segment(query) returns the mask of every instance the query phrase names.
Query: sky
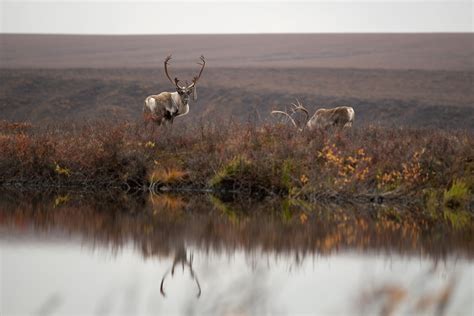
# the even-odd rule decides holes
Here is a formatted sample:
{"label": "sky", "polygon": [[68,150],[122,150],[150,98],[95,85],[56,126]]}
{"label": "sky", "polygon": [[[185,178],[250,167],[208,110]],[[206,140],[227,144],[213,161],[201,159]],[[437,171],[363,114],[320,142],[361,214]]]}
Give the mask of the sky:
{"label": "sky", "polygon": [[420,32],[473,32],[473,5],[471,0],[444,0],[440,1],[414,0],[385,1],[379,0],[340,0],[275,1],[265,0],[257,2],[246,0],[235,1],[225,0],[206,2],[194,0],[182,2],[173,2],[156,0],[140,1],[125,0],[119,1],[106,0],[94,1],[60,0],[52,1],[30,0],[0,0],[0,33],[83,34],[189,34],[238,33],[327,33]]}

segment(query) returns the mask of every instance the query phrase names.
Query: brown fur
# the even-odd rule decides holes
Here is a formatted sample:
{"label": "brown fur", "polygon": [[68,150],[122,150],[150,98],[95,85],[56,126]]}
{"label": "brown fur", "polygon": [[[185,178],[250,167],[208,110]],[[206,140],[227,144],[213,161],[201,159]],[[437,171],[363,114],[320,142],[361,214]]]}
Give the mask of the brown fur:
{"label": "brown fur", "polygon": [[312,118],[308,121],[307,125],[308,129],[321,128],[337,127],[341,128],[346,127],[351,127],[353,122],[354,115],[352,114],[354,110],[350,107],[343,106],[330,109],[320,109],[316,111]]}
{"label": "brown fur", "polygon": [[173,121],[173,117],[166,108],[166,105],[172,104],[171,96],[171,92],[164,92],[157,95],[151,95],[146,99],[152,98],[156,101],[157,106],[154,111],[151,111],[150,108],[146,106],[146,100],[144,105],[143,114],[143,118],[146,123],[154,122],[158,125],[160,125],[166,121]]}
{"label": "brown fur", "polygon": [[[309,112],[297,99],[296,103],[293,103],[290,111],[273,111],[270,113],[281,115],[289,119],[289,120],[299,131],[303,131],[306,127],[308,130],[319,129],[325,129],[331,127],[337,127],[341,128],[346,127],[351,127],[354,119],[355,113],[352,107],[343,106],[330,109],[318,109],[310,119],[309,116]],[[303,113],[305,117],[303,124],[298,124],[292,116],[297,113]]]}

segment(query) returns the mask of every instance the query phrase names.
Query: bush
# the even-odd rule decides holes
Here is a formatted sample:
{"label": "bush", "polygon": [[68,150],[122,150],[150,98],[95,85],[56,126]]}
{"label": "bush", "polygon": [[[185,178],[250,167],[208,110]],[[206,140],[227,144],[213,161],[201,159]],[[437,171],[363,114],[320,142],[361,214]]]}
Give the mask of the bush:
{"label": "bush", "polygon": [[98,121],[74,125],[39,127],[5,122],[0,127],[0,183],[8,184],[13,182],[32,183],[39,185],[77,185],[90,187],[132,185],[141,186],[148,183],[159,183],[178,187],[184,185],[199,189],[234,190],[243,195],[250,194],[266,195],[271,194],[297,196],[302,199],[312,196],[345,196],[350,199],[362,195],[395,195],[423,199],[423,191],[431,188],[441,193],[448,185],[449,179],[458,178],[444,194],[444,204],[466,206],[473,179],[465,176],[472,167],[474,137],[467,131],[447,131],[374,127],[355,128],[338,132],[314,131],[297,132],[291,127],[265,124],[261,126],[229,122],[186,126],[178,124],[171,130],[159,128],[153,136],[138,123]]}
{"label": "bush", "polygon": [[252,161],[240,155],[232,159],[220,169],[210,181],[210,186],[215,189],[245,192],[247,194],[264,194],[267,192],[272,192],[279,193],[283,188],[283,184],[280,182],[285,178],[280,175],[280,170],[273,170],[271,162],[269,162],[262,164],[262,161]]}

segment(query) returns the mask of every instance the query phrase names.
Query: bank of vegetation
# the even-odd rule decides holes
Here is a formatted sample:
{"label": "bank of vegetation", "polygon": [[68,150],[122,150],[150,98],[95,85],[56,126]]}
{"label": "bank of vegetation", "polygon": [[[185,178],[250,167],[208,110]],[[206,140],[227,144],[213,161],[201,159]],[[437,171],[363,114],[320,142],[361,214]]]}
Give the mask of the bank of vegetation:
{"label": "bank of vegetation", "polygon": [[423,203],[433,209],[441,207],[471,209],[474,180],[474,138],[471,132],[424,129],[403,129],[369,126],[340,131],[297,132],[289,126],[270,124],[262,125],[228,122],[197,124],[193,126],[175,126],[171,129],[157,129],[153,135],[139,123],[104,121],[52,126],[35,126],[30,123],[0,122],[0,182],[3,187],[75,187],[96,190],[110,188],[130,190],[152,189],[157,190],[207,190],[217,194],[259,199],[268,196],[280,196],[296,201],[313,202],[324,199],[360,202],[384,202]]}

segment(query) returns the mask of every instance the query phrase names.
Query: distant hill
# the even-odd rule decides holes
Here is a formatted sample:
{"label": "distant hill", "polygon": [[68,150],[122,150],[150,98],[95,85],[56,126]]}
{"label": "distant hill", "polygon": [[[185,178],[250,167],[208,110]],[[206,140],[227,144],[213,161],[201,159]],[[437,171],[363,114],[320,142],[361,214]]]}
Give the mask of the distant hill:
{"label": "distant hill", "polygon": [[68,36],[46,35],[0,35],[0,119],[17,120],[28,120],[32,122],[61,122],[71,120],[86,120],[111,116],[130,119],[140,119],[144,97],[163,91],[170,91],[174,88],[165,78],[162,64],[164,57],[171,52],[175,53],[170,67],[173,75],[188,81],[196,74],[198,56],[203,52],[208,62],[198,86],[198,102],[191,105],[190,114],[174,122],[178,124],[223,119],[248,120],[261,122],[271,120],[270,110],[282,109],[298,98],[313,112],[320,107],[352,105],[356,112],[356,125],[373,124],[443,128],[463,128],[474,130],[474,99],[473,34],[372,34],[328,35],[204,35],[162,36]]}
{"label": "distant hill", "polygon": [[26,35],[12,35],[0,34],[0,68],[32,67],[39,68],[85,68],[159,67],[164,57],[171,53],[176,56],[176,67],[190,67],[202,53],[209,59],[209,67],[237,67],[308,68],[321,67],[325,68],[396,69],[453,70],[474,70],[474,33],[464,34],[306,34],[240,35],[158,35],[136,36]]}

